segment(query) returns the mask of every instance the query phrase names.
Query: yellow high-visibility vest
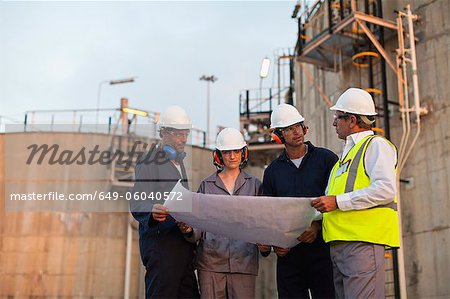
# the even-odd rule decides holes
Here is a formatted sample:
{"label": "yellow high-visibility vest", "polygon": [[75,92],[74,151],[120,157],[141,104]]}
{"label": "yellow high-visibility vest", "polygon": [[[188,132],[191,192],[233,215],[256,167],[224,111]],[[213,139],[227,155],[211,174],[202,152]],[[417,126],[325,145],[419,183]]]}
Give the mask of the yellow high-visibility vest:
{"label": "yellow high-visibility vest", "polygon": [[[361,210],[342,211],[338,209],[323,214],[323,235],[325,242],[338,241],[359,241],[385,245],[391,247],[399,247],[399,235],[398,216],[396,208],[396,198],[393,202],[389,204]],[[346,193],[368,187],[370,184],[370,179],[366,173],[364,163],[364,159],[365,153],[370,142],[374,138],[383,138],[382,136],[371,135],[364,138],[354,145],[343,160],[339,160],[333,167],[328,185],[328,190],[327,195],[337,195]],[[388,141],[394,148],[396,147]]]}

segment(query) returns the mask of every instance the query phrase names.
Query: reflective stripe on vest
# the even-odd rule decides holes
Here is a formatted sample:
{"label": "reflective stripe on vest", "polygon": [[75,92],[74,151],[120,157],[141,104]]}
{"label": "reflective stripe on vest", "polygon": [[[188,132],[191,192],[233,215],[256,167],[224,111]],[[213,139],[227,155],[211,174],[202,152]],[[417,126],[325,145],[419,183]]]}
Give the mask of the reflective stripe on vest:
{"label": "reflective stripe on vest", "polygon": [[[359,149],[355,156],[348,172],[349,172],[347,180],[345,187],[345,193],[347,193],[353,191],[356,179],[359,163],[361,163],[361,159],[363,155],[363,151],[365,153],[366,144],[367,144],[377,135],[371,135],[370,137],[365,140]],[[396,202],[392,202],[384,205],[380,205],[372,207],[373,208],[383,207],[387,207],[397,211],[397,204]]]}
{"label": "reflective stripe on vest", "polygon": [[[325,242],[338,241],[360,241],[386,245],[392,247],[399,247],[398,222],[398,218],[395,198],[394,201],[386,205],[380,205],[372,208],[360,210],[342,211],[338,209],[323,214],[323,235]],[[328,185],[328,195],[337,195],[368,187],[370,184],[370,179],[367,175],[364,166],[364,156],[370,141],[374,138],[383,138],[375,135],[371,135],[364,138],[356,144],[348,153],[342,162],[338,161],[333,168]],[[345,170],[346,163],[350,163]]]}

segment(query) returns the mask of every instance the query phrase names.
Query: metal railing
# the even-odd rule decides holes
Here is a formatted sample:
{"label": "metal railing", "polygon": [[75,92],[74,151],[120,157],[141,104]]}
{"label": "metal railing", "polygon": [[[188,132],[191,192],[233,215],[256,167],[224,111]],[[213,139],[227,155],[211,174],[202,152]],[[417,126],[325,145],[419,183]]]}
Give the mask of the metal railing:
{"label": "metal railing", "polygon": [[[126,120],[129,123],[123,124],[122,112],[120,108],[110,108],[108,109],[72,109],[50,110],[39,110],[27,111],[25,114],[23,125],[16,125],[12,126],[5,131],[9,132],[13,131],[32,132],[68,132],[91,133],[131,136],[160,139],[157,124],[160,113],[156,112],[143,111],[147,114],[145,116],[133,115],[131,119],[127,117]],[[191,133],[190,144],[195,146],[206,147],[206,132],[196,128],[192,128]],[[100,112],[100,123],[95,122],[97,112]]]}
{"label": "metal railing", "polygon": [[[246,115],[265,113],[271,113],[274,107],[286,101],[274,93],[272,88],[267,88],[265,89],[249,89],[241,91],[239,97],[239,112],[241,116]],[[280,91],[282,94],[290,89],[288,87],[283,87]]]}

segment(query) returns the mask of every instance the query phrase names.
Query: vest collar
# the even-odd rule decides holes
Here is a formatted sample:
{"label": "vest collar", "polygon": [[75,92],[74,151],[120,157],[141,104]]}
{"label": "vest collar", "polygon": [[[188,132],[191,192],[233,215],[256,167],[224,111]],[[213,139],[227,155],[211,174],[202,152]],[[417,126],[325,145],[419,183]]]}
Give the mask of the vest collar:
{"label": "vest collar", "polygon": [[355,145],[360,141],[366,137],[374,134],[375,133],[371,130],[367,130],[367,131],[360,132],[352,134],[348,136],[347,136],[344,146],[341,159],[342,158],[346,157],[347,154],[353,147]]}
{"label": "vest collar", "polygon": [[347,136],[345,144],[350,143],[353,145],[357,144],[360,141],[364,138],[368,136],[372,135],[375,133],[371,130],[367,130],[367,131],[360,132],[352,134],[348,136]]}

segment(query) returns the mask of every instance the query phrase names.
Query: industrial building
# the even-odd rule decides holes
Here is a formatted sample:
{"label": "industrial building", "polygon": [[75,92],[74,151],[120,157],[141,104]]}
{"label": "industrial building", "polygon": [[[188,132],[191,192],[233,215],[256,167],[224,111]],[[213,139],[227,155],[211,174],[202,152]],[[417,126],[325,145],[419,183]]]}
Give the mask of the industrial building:
{"label": "industrial building", "polygon": [[[350,87],[364,88],[373,95],[378,114],[375,131],[388,138],[397,146],[399,154],[398,179],[401,218],[402,248],[386,252],[386,295],[390,298],[450,298],[450,217],[450,154],[449,118],[450,40],[450,0],[444,0],[319,0],[315,1],[300,1],[293,8],[292,18],[298,20],[298,36],[292,49],[281,49],[274,57],[279,83],[269,89],[250,89],[242,91],[239,96],[241,131],[245,134],[252,157],[249,172],[261,178],[265,166],[281,152],[282,146],[271,143],[269,131],[271,110],[278,104],[286,102],[295,105],[306,119],[309,130],[307,138],[316,145],[328,148],[339,154],[343,148],[332,126],[333,114],[329,108],[343,91]],[[0,134],[0,298],[143,298],[143,270],[139,256],[136,224],[127,212],[82,212],[60,209],[55,212],[30,211],[12,212],[6,204],[7,187],[28,192],[56,188],[66,191],[96,189],[126,192],[131,187],[132,169],[125,170],[116,165],[106,165],[93,169],[80,167],[75,173],[69,173],[64,166],[28,165],[26,169],[14,164],[15,146],[26,147],[29,143],[102,145],[106,148],[119,148],[126,152],[138,141],[151,143],[158,139],[157,134],[142,136],[134,126],[139,118],[129,108],[126,100],[122,100],[120,126],[112,123],[101,133],[79,127],[65,132],[36,129],[33,125],[33,112],[28,113],[22,130]],[[205,176],[213,171],[210,148],[206,148],[202,131],[192,137],[190,151],[192,162],[189,171],[194,191]],[[258,298],[276,298],[275,259],[273,254],[267,259],[261,259],[257,293]],[[154,123],[159,115],[145,111],[146,123]]]}

